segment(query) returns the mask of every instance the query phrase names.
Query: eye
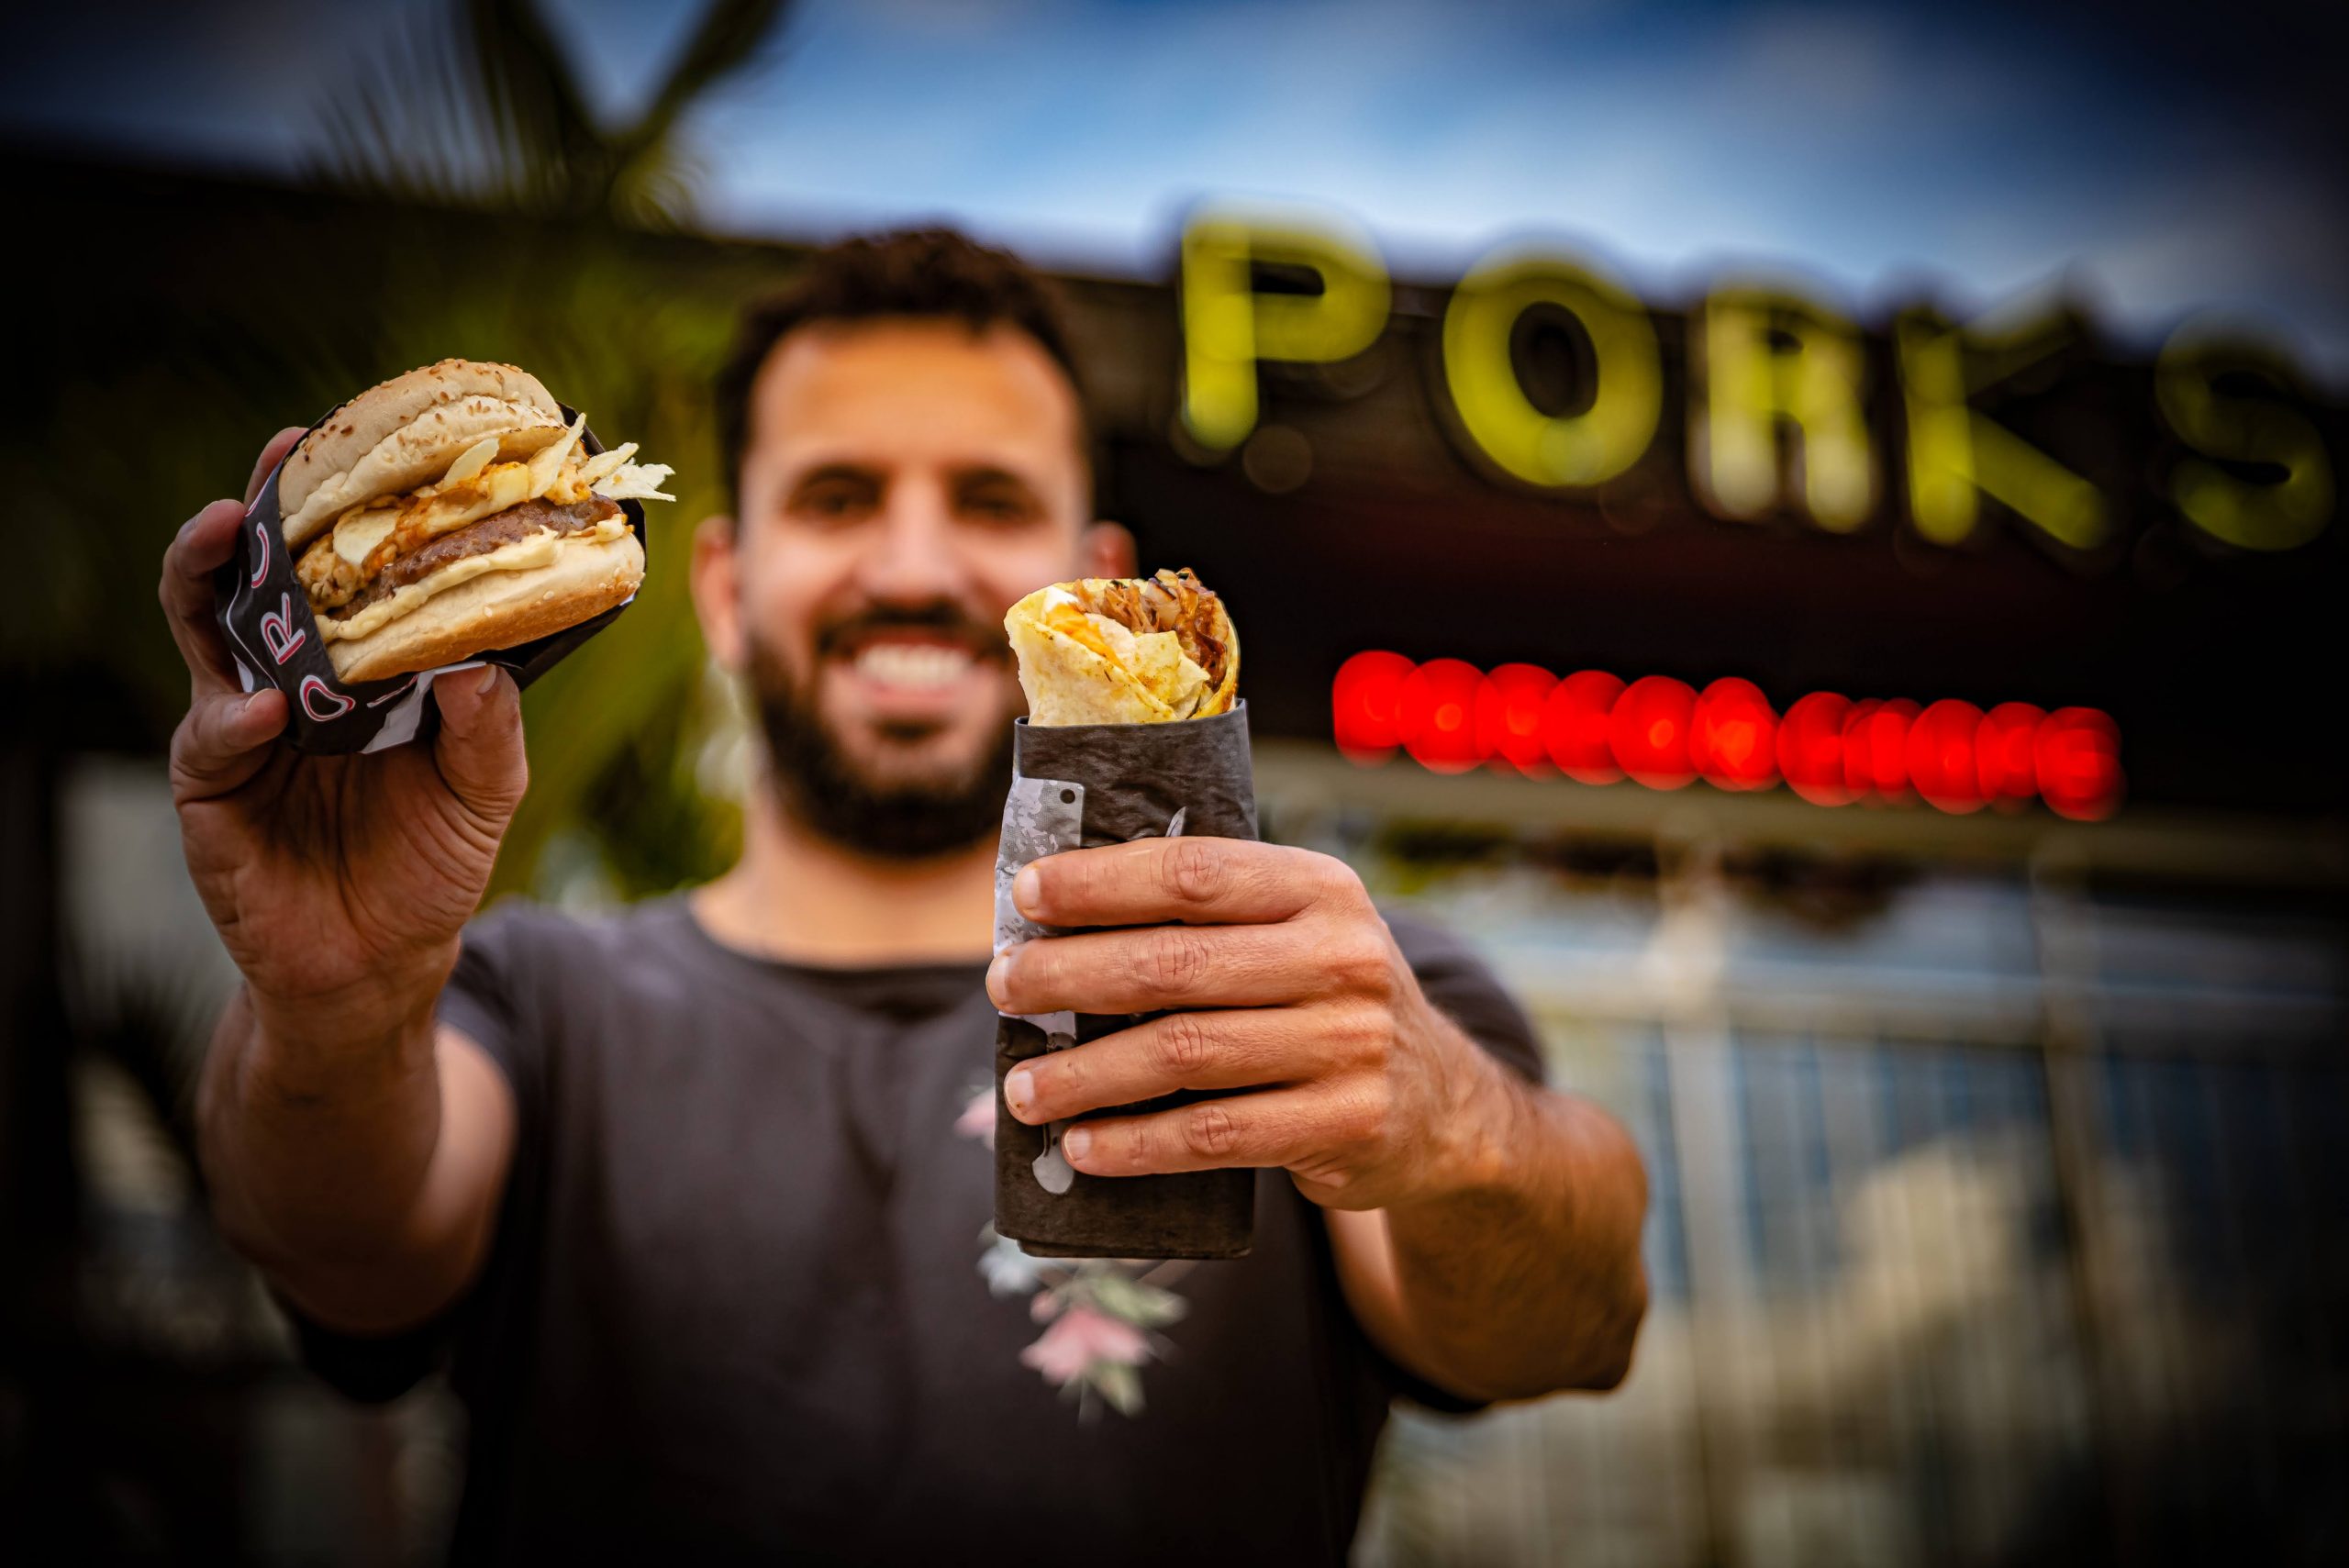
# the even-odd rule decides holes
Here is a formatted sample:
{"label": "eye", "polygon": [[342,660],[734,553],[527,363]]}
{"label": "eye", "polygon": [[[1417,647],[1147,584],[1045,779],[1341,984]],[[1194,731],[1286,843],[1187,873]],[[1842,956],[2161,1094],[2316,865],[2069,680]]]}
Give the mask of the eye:
{"label": "eye", "polygon": [[817,478],[800,486],[792,496],[788,510],[795,516],[819,522],[832,523],[851,521],[869,512],[875,503],[875,489],[869,482],[841,476]]}
{"label": "eye", "polygon": [[1015,525],[1030,521],[1039,510],[1032,497],[1022,487],[1008,484],[991,484],[971,487],[963,494],[960,509],[967,516],[992,524]]}

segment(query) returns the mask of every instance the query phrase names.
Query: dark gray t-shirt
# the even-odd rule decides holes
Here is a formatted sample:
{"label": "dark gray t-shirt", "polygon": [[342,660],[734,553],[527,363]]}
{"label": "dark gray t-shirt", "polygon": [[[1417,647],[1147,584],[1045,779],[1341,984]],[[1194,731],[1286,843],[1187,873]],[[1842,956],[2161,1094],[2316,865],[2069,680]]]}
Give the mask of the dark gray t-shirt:
{"label": "dark gray t-shirt", "polygon": [[[1099,1297],[1047,1288],[1007,1249],[982,1270],[994,1179],[974,1097],[989,1092],[995,1020],[977,964],[839,971],[763,961],[718,945],[678,897],[587,923],[525,904],[506,904],[471,927],[440,1016],[487,1050],[513,1086],[519,1136],[493,1253],[480,1284],[441,1323],[392,1340],[301,1329],[310,1363],[349,1393],[384,1398],[444,1363],[471,1416],[468,1478],[451,1554],[455,1561],[716,1560],[1335,1563],[1344,1561],[1389,1397],[1399,1391],[1444,1407],[1368,1344],[1341,1299],[1321,1218],[1277,1171],[1259,1175],[1255,1247],[1243,1261],[1163,1265],[1141,1279],[1178,1303],[1139,1326],[1074,1307]],[[1539,1052],[1525,1018],[1460,944],[1424,925],[1391,922],[1430,996],[1497,1057],[1537,1077]],[[1111,1409],[1078,1362],[1140,1389],[1137,1414]]]}

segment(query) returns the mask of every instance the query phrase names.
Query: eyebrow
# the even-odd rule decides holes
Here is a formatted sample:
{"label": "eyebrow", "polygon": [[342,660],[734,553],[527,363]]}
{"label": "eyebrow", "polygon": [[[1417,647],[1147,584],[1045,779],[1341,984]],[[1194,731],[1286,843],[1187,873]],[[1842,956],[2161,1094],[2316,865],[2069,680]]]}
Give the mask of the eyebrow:
{"label": "eyebrow", "polygon": [[878,467],[845,461],[833,461],[818,464],[794,477],[786,489],[786,495],[795,495],[814,484],[832,481],[849,481],[879,484],[885,483],[885,475]]}
{"label": "eyebrow", "polygon": [[950,466],[950,474],[957,484],[966,486],[992,484],[1008,484],[1018,487],[1032,495],[1041,496],[1042,489],[1026,475],[998,464],[989,463]]}

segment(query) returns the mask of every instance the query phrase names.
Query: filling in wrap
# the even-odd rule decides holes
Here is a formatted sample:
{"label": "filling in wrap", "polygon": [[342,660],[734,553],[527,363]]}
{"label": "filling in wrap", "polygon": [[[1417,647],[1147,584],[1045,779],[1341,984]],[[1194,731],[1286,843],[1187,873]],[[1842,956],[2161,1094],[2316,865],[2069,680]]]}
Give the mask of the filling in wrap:
{"label": "filling in wrap", "polygon": [[1005,618],[1033,724],[1152,723],[1210,717],[1229,711],[1234,704],[1239,661],[1238,637],[1220,599],[1186,569],[1145,579],[1087,579],[1052,585],[1028,595]]}

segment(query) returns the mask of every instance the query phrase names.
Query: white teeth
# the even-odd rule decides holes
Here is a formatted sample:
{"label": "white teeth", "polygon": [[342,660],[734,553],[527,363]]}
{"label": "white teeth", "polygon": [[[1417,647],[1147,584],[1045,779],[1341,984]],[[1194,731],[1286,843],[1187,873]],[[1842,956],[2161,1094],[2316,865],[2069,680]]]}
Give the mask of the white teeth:
{"label": "white teeth", "polygon": [[866,645],[857,655],[853,663],[859,675],[880,684],[910,688],[935,688],[960,679],[970,668],[973,661],[967,652],[941,645],[878,642]]}

